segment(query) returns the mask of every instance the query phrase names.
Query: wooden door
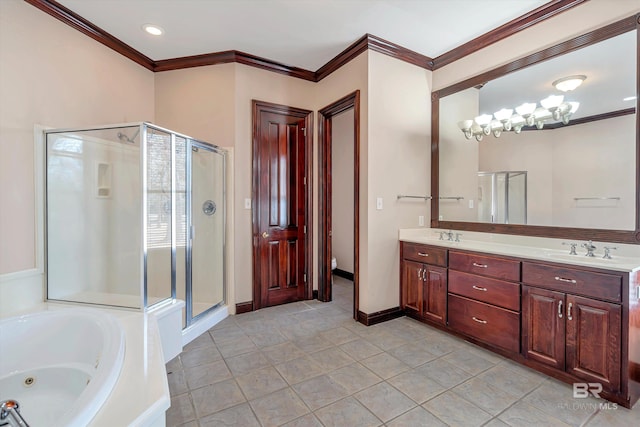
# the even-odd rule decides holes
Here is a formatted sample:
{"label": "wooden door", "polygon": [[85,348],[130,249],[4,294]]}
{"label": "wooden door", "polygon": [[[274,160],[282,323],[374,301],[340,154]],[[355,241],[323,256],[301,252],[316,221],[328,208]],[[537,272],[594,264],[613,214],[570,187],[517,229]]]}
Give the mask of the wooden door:
{"label": "wooden door", "polygon": [[589,382],[601,383],[605,389],[612,391],[618,391],[620,384],[621,332],[621,306],[591,299],[571,295],[567,295],[566,342],[566,371]]}
{"label": "wooden door", "polygon": [[422,296],[422,315],[426,318],[442,324],[446,324],[447,277],[447,268],[430,266],[425,266],[425,271],[422,276],[424,277]]}
{"label": "wooden door", "polygon": [[254,281],[254,309],[297,301],[310,297],[308,268],[309,240],[308,233],[310,212],[307,180],[309,157],[311,111],[254,101],[254,136],[253,153],[254,195],[253,201]]}
{"label": "wooden door", "polygon": [[524,357],[564,370],[565,362],[565,294],[558,292],[526,286],[523,286],[522,303],[522,345]]}
{"label": "wooden door", "polygon": [[424,265],[420,263],[405,260],[402,263],[403,274],[402,287],[402,299],[401,303],[404,310],[411,311],[417,314],[421,314],[423,280],[423,273]]}

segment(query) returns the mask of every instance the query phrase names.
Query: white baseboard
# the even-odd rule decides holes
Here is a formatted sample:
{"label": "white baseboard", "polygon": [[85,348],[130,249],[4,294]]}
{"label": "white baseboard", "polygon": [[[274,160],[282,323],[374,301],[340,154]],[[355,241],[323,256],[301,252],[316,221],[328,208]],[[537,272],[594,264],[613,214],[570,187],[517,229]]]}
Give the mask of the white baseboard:
{"label": "white baseboard", "polygon": [[206,331],[229,316],[228,307],[225,305],[214,310],[195,322],[195,323],[182,331],[182,344],[185,346]]}

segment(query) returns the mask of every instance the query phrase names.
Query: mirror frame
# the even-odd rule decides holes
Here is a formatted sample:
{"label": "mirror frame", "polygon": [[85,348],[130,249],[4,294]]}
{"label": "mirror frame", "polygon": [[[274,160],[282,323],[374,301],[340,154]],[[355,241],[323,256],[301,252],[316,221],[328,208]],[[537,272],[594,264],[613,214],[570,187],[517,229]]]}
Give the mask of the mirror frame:
{"label": "mirror frame", "polygon": [[635,221],[634,230],[617,230],[528,225],[503,224],[453,221],[439,221],[439,214],[439,100],[446,96],[478,85],[543,61],[553,58],[636,29],[636,96],[639,96],[640,78],[638,71],[640,64],[640,14],[637,14],[545,49],[434,92],[431,95],[432,108],[431,123],[431,193],[432,199],[430,224],[432,228],[438,228],[530,236],[603,241],[636,244],[640,244],[640,198],[638,194],[640,187],[640,121],[638,113],[638,107],[640,100],[636,99],[636,150],[635,154],[636,182]]}

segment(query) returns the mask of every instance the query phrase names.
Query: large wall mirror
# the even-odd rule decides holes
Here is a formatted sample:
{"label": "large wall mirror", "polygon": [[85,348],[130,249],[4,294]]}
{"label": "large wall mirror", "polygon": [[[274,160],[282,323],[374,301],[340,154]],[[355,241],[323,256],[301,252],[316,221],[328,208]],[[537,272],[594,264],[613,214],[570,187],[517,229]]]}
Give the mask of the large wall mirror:
{"label": "large wall mirror", "polygon": [[540,236],[640,243],[638,186],[639,168],[639,121],[636,113],[638,90],[638,16],[633,16],[436,92],[432,93],[432,227]]}

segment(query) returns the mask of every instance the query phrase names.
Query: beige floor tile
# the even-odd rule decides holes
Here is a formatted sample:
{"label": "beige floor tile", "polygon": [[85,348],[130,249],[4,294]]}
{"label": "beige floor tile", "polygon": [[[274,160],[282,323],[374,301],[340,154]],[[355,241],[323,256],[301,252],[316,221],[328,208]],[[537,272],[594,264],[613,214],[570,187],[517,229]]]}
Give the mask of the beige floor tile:
{"label": "beige floor tile", "polygon": [[288,385],[274,367],[268,367],[259,370],[253,371],[245,375],[236,378],[237,381],[244,394],[249,401],[271,393],[280,389],[286,388]]}
{"label": "beige floor tile", "polygon": [[386,423],[386,426],[391,427],[445,427],[448,426],[428,411],[421,407],[417,407]]}
{"label": "beige floor tile", "polygon": [[498,416],[498,418],[513,427],[568,427],[569,425],[549,415],[526,403],[519,401]]}
{"label": "beige floor tile", "polygon": [[387,379],[397,375],[410,369],[408,365],[387,353],[382,353],[360,361],[362,364],[369,369],[382,378]]}
{"label": "beige floor tile", "polygon": [[363,339],[357,339],[341,345],[340,344],[339,348],[356,360],[360,360],[382,353],[383,350],[376,346],[368,342]]}
{"label": "beige floor tile", "polygon": [[429,352],[420,346],[410,343],[409,343],[390,350],[387,352],[390,354],[413,368],[424,364],[439,357]]}
{"label": "beige floor tile", "polygon": [[467,401],[453,392],[449,391],[429,401],[421,406],[450,426],[463,427],[481,426],[492,418],[492,416],[475,405]]}
{"label": "beige floor tile", "polygon": [[447,389],[438,383],[419,373],[413,371],[409,371],[389,379],[387,382],[412,399],[416,403],[421,404],[438,395],[446,391]]}
{"label": "beige floor tile", "polygon": [[193,367],[223,359],[220,353],[215,346],[205,346],[203,347],[195,348],[185,352],[181,355],[181,361],[184,368]]}
{"label": "beige floor tile", "polygon": [[305,356],[304,352],[291,342],[286,342],[284,343],[268,347],[262,349],[262,352],[266,358],[274,364],[278,364],[294,359]]}
{"label": "beige floor tile", "polygon": [[504,390],[498,385],[493,384],[483,381],[476,377],[465,382],[453,388],[453,391],[467,400],[489,413],[495,416],[518,400],[518,398]]}
{"label": "beige floor tile", "polygon": [[281,390],[251,401],[250,404],[254,412],[264,427],[278,426],[296,419],[310,412],[307,407],[291,388]]}
{"label": "beige floor tile", "polygon": [[384,381],[369,388],[359,392],[354,395],[365,407],[380,419],[385,422],[389,421],[417,406],[414,402],[406,396]]}
{"label": "beige floor tile", "polygon": [[451,388],[467,380],[473,376],[467,372],[464,371],[442,359],[438,359],[414,369],[415,371],[420,373],[437,382],[446,388]]}
{"label": "beige floor tile", "polygon": [[291,385],[296,384],[310,378],[318,376],[324,373],[320,366],[308,356],[304,356],[297,359],[291,360],[275,366],[275,367],[285,380]]}
{"label": "beige floor tile", "polygon": [[352,397],[348,397],[344,399],[323,408],[315,412],[316,415],[325,427],[344,427],[348,426],[371,427],[376,427],[382,425],[382,422],[372,413],[367,409],[357,400]]}
{"label": "beige floor tile", "polygon": [[248,403],[243,403],[243,404],[226,409],[205,417],[199,420],[200,427],[232,427],[236,426],[249,427],[261,427],[251,408]]}
{"label": "beige floor tile", "polygon": [[231,378],[232,375],[223,359],[207,364],[185,369],[185,375],[188,387],[192,390]]}
{"label": "beige floor tile", "polygon": [[352,358],[343,351],[336,347],[332,347],[312,354],[310,356],[321,368],[325,372],[329,372],[346,366],[354,362],[354,359]]}
{"label": "beige floor tile", "polygon": [[345,397],[349,394],[347,389],[326,375],[322,375],[302,382],[292,386],[294,390],[302,399],[311,410],[315,410]]}
{"label": "beige floor tile", "polygon": [[329,377],[336,382],[340,384],[351,394],[355,393],[369,387],[382,381],[382,379],[360,363],[353,363],[344,367],[334,371],[328,374]]}
{"label": "beige floor tile", "polygon": [[239,387],[234,379],[230,379],[225,381],[214,384],[191,391],[193,402],[197,416],[200,418],[239,404],[245,402],[246,400]]}
{"label": "beige floor tile", "polygon": [[323,427],[314,414],[308,414],[287,423],[282,426],[285,427]]}
{"label": "beige floor tile", "polygon": [[271,366],[271,364],[261,352],[251,352],[224,359],[233,376],[240,376],[252,371],[266,367]]}
{"label": "beige floor tile", "polygon": [[178,396],[172,397],[170,407],[166,413],[166,422],[168,426],[178,426],[196,419],[194,408],[189,394],[187,393]]}
{"label": "beige floor tile", "polygon": [[478,355],[473,352],[469,351],[468,346],[465,346],[454,351],[442,357],[442,359],[473,375],[476,375],[493,367],[495,364]]}

